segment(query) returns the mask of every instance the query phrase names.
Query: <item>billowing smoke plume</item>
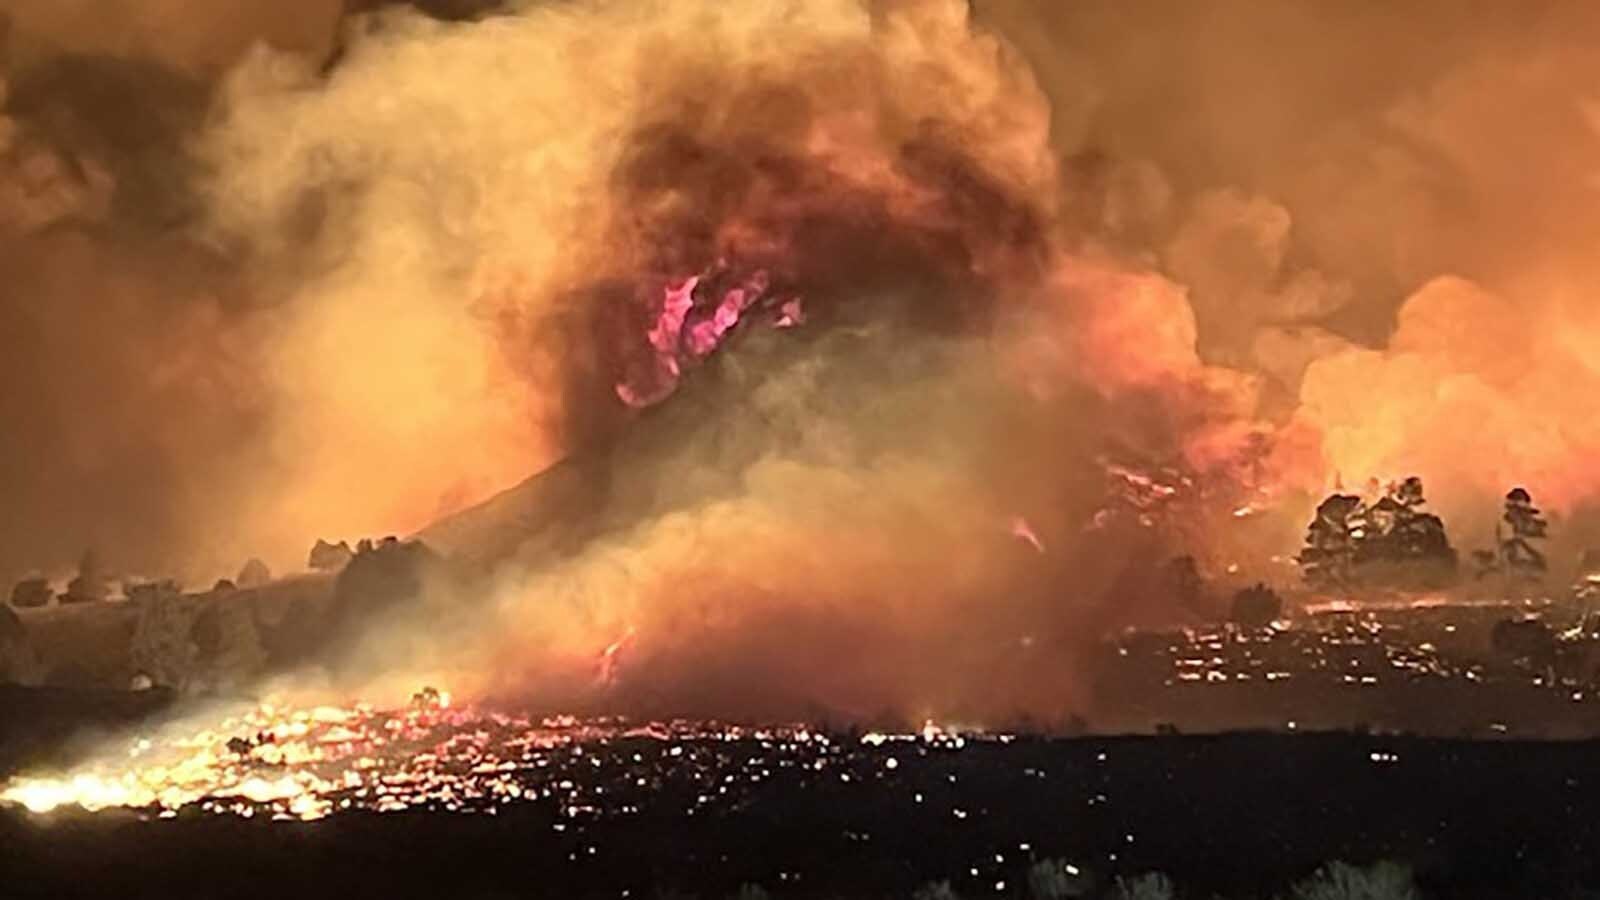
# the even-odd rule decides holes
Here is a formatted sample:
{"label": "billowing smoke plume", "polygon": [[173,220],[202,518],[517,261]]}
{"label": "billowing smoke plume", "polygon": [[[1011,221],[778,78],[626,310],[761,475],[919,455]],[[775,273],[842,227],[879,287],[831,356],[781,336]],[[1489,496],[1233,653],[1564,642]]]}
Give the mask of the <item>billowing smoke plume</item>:
{"label": "billowing smoke plume", "polygon": [[[1585,461],[1597,440],[1582,408],[1593,322],[1584,234],[1592,210],[1591,10],[1577,3],[1468,15],[1445,3],[1379,9],[1294,3],[1175,9],[1171,4],[832,0],[751,4],[663,1],[530,4],[456,22],[392,7],[334,21],[321,4],[250,33],[284,50],[238,40],[162,38],[163,4],[151,3],[123,44],[30,51],[7,69],[4,263],[8,420],[33,423],[1,449],[15,517],[0,564],[54,565],[86,542],[112,544],[129,565],[211,567],[253,553],[292,564],[315,537],[415,531],[552,465],[544,477],[423,535],[486,573],[467,597],[441,586],[415,615],[376,625],[362,661],[497,692],[564,698],[598,680],[634,704],[770,712],[816,704],[854,715],[1055,713],[1072,700],[1079,646],[1161,601],[1150,574],[1165,555],[1192,551],[1214,570],[1285,553],[1321,488],[1420,473],[1451,523],[1481,530],[1511,482],[1569,513],[1593,494]],[[82,29],[65,14],[24,24],[40,48]]]}
{"label": "billowing smoke plume", "polygon": [[1583,401],[1594,378],[1588,345],[1595,333],[1591,239],[1596,213],[1595,59],[1585,49],[1600,29],[1594,8],[1566,1],[1470,10],[1434,1],[1379,8],[1290,2],[1267,9],[1243,2],[1178,9],[1159,3],[1045,5],[995,0],[977,7],[1025,50],[1057,102],[1056,146],[1078,165],[1103,233],[1119,234],[1191,291],[1204,358],[1265,374],[1296,423],[1320,438],[1323,476],[1355,488],[1368,479],[1419,473],[1451,525],[1474,541],[1485,539],[1500,494],[1518,482],[1572,515],[1593,501],[1593,439]]}
{"label": "billowing smoke plume", "polygon": [[[406,530],[455,503],[468,502],[526,470],[492,468],[470,452],[450,476],[417,463],[424,452],[416,440],[392,441],[414,448],[405,464],[388,445],[389,477],[371,478],[371,460],[396,435],[364,417],[320,434],[348,452],[318,457],[301,439],[325,404],[305,402],[301,390],[333,394],[347,385],[310,383],[323,373],[305,362],[312,354],[349,352],[315,344],[315,296],[284,269],[265,277],[254,266],[254,245],[285,235],[218,236],[208,183],[215,173],[203,153],[225,74],[254,49],[283,66],[314,72],[332,60],[342,9],[336,0],[191,4],[130,0],[108,3],[0,4],[0,349],[0,487],[7,513],[0,521],[0,579],[6,582],[31,569],[60,574],[89,546],[117,573],[182,575],[193,583],[232,573],[250,555],[267,556],[279,569],[300,564],[314,535]],[[370,378],[360,401],[405,391],[411,365]],[[432,437],[436,444],[471,427],[460,421]],[[264,266],[316,265],[280,255]],[[413,391],[412,409],[435,395]],[[480,435],[455,437],[459,447]]]}
{"label": "billowing smoke plume", "polygon": [[200,212],[201,200],[191,189],[181,141],[204,119],[207,90],[196,78],[140,57],[102,54],[99,47],[55,46],[35,33],[12,30],[0,14],[0,51],[8,60],[0,81],[0,384],[0,492],[6,499],[0,525],[0,574],[60,566],[96,543],[124,565],[176,563],[180,554],[207,552],[194,521],[220,522],[209,510],[234,507],[234,462],[262,438],[268,409],[259,337],[246,312],[249,302],[228,260],[182,233]]}
{"label": "billowing smoke plume", "polygon": [[[570,459],[491,509],[425,532],[429,543],[458,557],[486,556],[494,573],[486,608],[440,588],[430,606],[474,610],[463,629],[403,619],[367,644],[379,669],[437,670],[459,688],[570,699],[561,664],[574,659],[584,688],[603,649],[624,703],[767,714],[816,706],[853,716],[1063,711],[1078,692],[1077,652],[1149,599],[1132,578],[1174,551],[1151,521],[1104,515],[1108,457],[1246,485],[1245,463],[1270,464],[1271,430],[1254,422],[1256,380],[1201,361],[1182,289],[1105,249],[1083,246],[1062,212],[1061,170],[1050,141],[1050,105],[1023,60],[949,1],[868,7],[847,1],[734,8],[690,3],[551,6],[461,27],[401,14],[373,19],[327,80],[262,57],[233,76],[224,117],[207,146],[223,235],[263,236],[264,279],[303,259],[291,279],[308,300],[305,372],[302,452],[356,472],[370,465],[325,435],[367,419],[373,454],[406,465],[383,426],[401,414],[425,462],[453,474],[474,450],[516,472],[562,452]],[[709,353],[706,306],[747,317]],[[469,449],[441,443],[480,414]],[[541,428],[506,430],[503,414]]]}

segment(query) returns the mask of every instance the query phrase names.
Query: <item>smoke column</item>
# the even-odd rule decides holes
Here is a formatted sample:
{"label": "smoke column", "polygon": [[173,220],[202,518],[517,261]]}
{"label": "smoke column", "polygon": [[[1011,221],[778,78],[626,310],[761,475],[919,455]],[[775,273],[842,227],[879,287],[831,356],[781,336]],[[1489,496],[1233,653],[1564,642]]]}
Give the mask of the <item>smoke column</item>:
{"label": "smoke column", "polygon": [[[8,498],[0,570],[59,566],[93,543],[118,565],[212,576],[252,554],[292,568],[315,537],[415,532],[552,465],[538,523],[479,515],[477,529],[430,529],[444,551],[482,558],[492,586],[467,599],[442,586],[417,613],[375,625],[364,661],[407,679],[429,669],[485,692],[563,696],[593,687],[575,673],[627,634],[604,678],[630,704],[772,712],[815,705],[852,714],[1059,715],[1073,700],[1082,649],[1105,628],[1165,613],[1147,573],[1171,553],[1194,552],[1212,572],[1289,552],[1318,493],[1342,481],[1420,474],[1464,546],[1483,537],[1505,487],[1521,482],[1578,528],[1593,493],[1594,430],[1582,406],[1598,324],[1586,293],[1594,183],[1593,10],[1575,2],[1466,13],[1449,4],[1337,8],[1309,3],[1178,9],[1163,4],[832,0],[740,5],[682,2],[522,4],[453,22],[396,6],[349,16],[310,1],[294,15],[205,20],[158,3],[122,3],[119,43],[71,13],[12,12],[0,179],[4,399],[0,481]],[[717,350],[669,363],[650,337],[676,285],[759,277],[773,304],[716,333]],[[805,321],[776,326],[788,298]]]}
{"label": "smoke column", "polygon": [[[1256,379],[1202,362],[1184,290],[1113,249],[1087,243],[1063,212],[1062,172],[1050,141],[1051,106],[1022,59],[954,2],[874,7],[844,1],[731,9],[693,4],[549,6],[461,27],[402,13],[373,18],[326,81],[263,57],[233,73],[222,116],[207,145],[218,231],[255,240],[268,278],[296,259],[294,289],[309,296],[288,370],[306,372],[296,424],[314,472],[347,473],[311,493],[336,496],[366,463],[324,435],[367,417],[376,436],[399,411],[425,462],[455,473],[471,451],[516,473],[563,453],[571,458],[538,482],[555,497],[471,531],[431,528],[424,539],[455,556],[519,535],[495,560],[488,608],[439,587],[421,612],[371,629],[365,662],[381,674],[431,672],[464,692],[529,694],[558,706],[585,692],[589,661],[625,635],[612,702],[667,711],[985,716],[996,710],[1058,716],[1079,696],[1078,652],[1151,599],[1126,580],[1174,550],[1151,524],[1104,518],[1106,453],[1242,485],[1243,462],[1268,463],[1271,427],[1254,419]],[[661,354],[684,331],[690,278],[802,304],[804,324],[784,329],[756,313],[696,364]],[[458,452],[433,411],[475,438]],[[667,383],[638,387],[628,374],[643,365]],[[1020,515],[1040,546],[1015,539]]]}

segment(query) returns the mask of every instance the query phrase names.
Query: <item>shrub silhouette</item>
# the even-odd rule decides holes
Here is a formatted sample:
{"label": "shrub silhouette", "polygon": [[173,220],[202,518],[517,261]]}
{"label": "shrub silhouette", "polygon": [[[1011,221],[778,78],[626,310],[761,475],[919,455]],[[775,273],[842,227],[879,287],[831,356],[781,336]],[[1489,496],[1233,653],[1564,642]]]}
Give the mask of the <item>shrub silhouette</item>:
{"label": "shrub silhouette", "polygon": [[1035,863],[1028,871],[1028,886],[1030,895],[1037,900],[1056,900],[1088,896],[1093,884],[1087,874],[1063,860],[1047,859]]}
{"label": "shrub silhouette", "polygon": [[1233,596],[1230,612],[1230,621],[1245,627],[1255,629],[1263,628],[1281,616],[1283,603],[1281,597],[1265,585],[1259,583],[1254,586],[1242,589]]}
{"label": "shrub silhouette", "polygon": [[1112,893],[1113,900],[1172,900],[1175,892],[1171,880],[1162,873],[1149,873],[1126,879],[1118,878]]}
{"label": "shrub silhouette", "polygon": [[1379,861],[1366,869],[1336,861],[1323,866],[1307,879],[1294,886],[1291,892],[1291,900],[1418,900],[1419,896],[1414,886],[1410,869],[1403,865],[1388,861]]}
{"label": "shrub silhouette", "polygon": [[949,881],[940,881],[926,884],[916,890],[912,896],[912,900],[960,900],[959,896],[952,888]]}

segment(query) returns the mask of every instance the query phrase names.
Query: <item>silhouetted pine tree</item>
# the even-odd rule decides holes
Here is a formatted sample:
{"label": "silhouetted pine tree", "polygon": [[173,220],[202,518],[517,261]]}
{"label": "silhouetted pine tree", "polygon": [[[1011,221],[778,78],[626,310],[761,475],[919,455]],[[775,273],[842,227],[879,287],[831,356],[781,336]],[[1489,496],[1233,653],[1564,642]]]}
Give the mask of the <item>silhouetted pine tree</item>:
{"label": "silhouetted pine tree", "polygon": [[1516,487],[1505,496],[1504,528],[1497,526],[1497,536],[1501,560],[1506,571],[1512,575],[1533,579],[1541,577],[1548,568],[1544,554],[1534,547],[1532,542],[1546,538],[1548,525],[1540,510],[1533,505],[1530,494],[1523,487]]}
{"label": "silhouetted pine tree", "polygon": [[1403,561],[1429,561],[1454,565],[1457,555],[1450,545],[1442,519],[1422,510],[1426,502],[1420,477],[1412,476],[1390,490],[1387,496],[1396,507],[1396,514],[1389,541],[1395,559]]}

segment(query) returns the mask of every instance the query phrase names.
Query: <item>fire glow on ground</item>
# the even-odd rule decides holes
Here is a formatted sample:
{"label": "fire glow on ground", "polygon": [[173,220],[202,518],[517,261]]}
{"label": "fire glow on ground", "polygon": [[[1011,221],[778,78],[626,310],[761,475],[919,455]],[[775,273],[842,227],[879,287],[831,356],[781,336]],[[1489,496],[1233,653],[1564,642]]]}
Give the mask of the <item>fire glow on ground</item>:
{"label": "fire glow on ground", "polygon": [[55,777],[19,777],[0,790],[0,800],[42,814],[67,805],[94,811],[121,806],[168,818],[191,806],[209,813],[309,820],[348,810],[391,812],[411,809],[492,814],[507,804],[552,800],[567,819],[638,813],[653,797],[690,796],[685,814],[736,805],[755,787],[781,774],[806,780],[891,778],[899,765],[894,749],[913,754],[962,749],[969,740],[1010,741],[1009,735],[963,735],[929,724],[916,734],[869,733],[858,740],[863,747],[890,749],[863,758],[838,740],[803,725],[752,727],[689,721],[633,723],[620,719],[533,718],[452,705],[449,695],[425,690],[406,708],[381,710],[368,705],[282,708],[267,704],[193,732],[163,739],[132,738],[124,760],[87,766]]}

